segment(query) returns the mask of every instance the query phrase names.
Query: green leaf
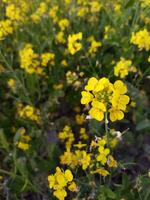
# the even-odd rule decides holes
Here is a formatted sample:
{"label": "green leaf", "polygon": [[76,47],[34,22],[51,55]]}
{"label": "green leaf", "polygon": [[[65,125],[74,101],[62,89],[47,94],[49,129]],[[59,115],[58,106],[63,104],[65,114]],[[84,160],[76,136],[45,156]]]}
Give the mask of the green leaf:
{"label": "green leaf", "polygon": [[150,128],[150,120],[146,119],[144,119],[144,120],[137,124],[136,129],[138,131],[148,128]]}
{"label": "green leaf", "polygon": [[105,199],[109,199],[108,198],[111,199],[116,199],[117,197],[115,193],[109,188],[106,186],[101,186],[100,189],[100,196],[99,197],[101,196],[108,197]]}
{"label": "green leaf", "polygon": [[132,7],[135,2],[135,0],[130,0],[126,3],[125,8],[128,9],[126,8]]}
{"label": "green leaf", "polygon": [[22,188],[24,184],[24,180],[16,177],[15,179],[9,179],[7,183],[7,189],[8,187],[11,192],[12,193],[19,194],[20,193]]}
{"label": "green leaf", "polygon": [[17,159],[16,160],[16,166],[18,170],[22,175],[22,176],[26,177],[27,175],[27,171],[26,162],[26,158],[25,157],[21,157]]}
{"label": "green leaf", "polygon": [[127,174],[123,174],[122,177],[122,184],[123,188],[128,188],[129,186],[129,178]]}
{"label": "green leaf", "polygon": [[108,198],[112,199],[116,199],[116,195],[111,189],[106,187],[105,190],[105,192]]}
{"label": "green leaf", "polygon": [[1,130],[0,128],[0,146],[5,149],[8,150],[9,148],[9,143],[8,143],[5,135],[2,128]]}

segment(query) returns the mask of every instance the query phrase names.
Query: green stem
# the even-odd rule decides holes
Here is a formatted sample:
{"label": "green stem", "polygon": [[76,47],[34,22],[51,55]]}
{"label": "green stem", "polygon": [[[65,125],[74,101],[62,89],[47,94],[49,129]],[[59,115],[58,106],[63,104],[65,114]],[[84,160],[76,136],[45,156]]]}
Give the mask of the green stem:
{"label": "green stem", "polygon": [[28,102],[31,103],[29,94],[25,87],[22,83],[21,81],[16,74],[12,67],[7,61],[5,57],[2,53],[1,48],[0,50],[0,55],[2,59],[2,60],[6,65],[6,66],[10,71],[15,79],[17,80],[23,91],[24,95],[28,97]]}
{"label": "green stem", "polygon": [[10,175],[14,175],[14,174],[3,169],[0,169],[0,173]]}
{"label": "green stem", "polygon": [[109,137],[108,124],[108,112],[106,110],[105,115],[105,130],[107,138],[107,142],[109,145]]}

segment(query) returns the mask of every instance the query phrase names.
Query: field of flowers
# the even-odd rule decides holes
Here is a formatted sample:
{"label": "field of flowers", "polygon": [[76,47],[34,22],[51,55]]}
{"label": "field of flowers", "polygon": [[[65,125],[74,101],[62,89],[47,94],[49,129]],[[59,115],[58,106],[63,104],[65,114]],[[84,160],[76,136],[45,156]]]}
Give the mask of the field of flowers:
{"label": "field of flowers", "polygon": [[0,200],[136,200],[150,200],[150,0],[0,0]]}

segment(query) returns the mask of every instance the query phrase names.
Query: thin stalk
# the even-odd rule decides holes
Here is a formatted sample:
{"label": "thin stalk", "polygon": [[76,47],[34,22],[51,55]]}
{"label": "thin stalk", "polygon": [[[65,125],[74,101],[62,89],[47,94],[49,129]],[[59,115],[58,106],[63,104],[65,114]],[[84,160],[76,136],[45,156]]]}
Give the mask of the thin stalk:
{"label": "thin stalk", "polygon": [[107,142],[109,146],[109,137],[108,124],[108,112],[106,110],[105,115],[105,131],[107,138]]}
{"label": "thin stalk", "polygon": [[30,99],[29,94],[25,87],[20,80],[16,74],[13,69],[7,61],[4,55],[3,55],[1,50],[0,49],[0,54],[3,61],[5,63],[7,67],[13,75],[15,79],[16,79],[23,90],[25,96],[29,97],[28,98],[29,103],[31,103]]}

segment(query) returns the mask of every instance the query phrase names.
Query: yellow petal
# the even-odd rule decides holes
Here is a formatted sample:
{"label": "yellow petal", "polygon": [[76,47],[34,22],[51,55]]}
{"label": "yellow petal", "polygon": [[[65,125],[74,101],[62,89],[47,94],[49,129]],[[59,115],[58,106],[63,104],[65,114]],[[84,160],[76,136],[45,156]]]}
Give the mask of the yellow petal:
{"label": "yellow petal", "polygon": [[128,104],[130,100],[129,96],[125,95],[122,95],[120,99],[120,101],[124,104]]}
{"label": "yellow petal", "polygon": [[127,92],[127,88],[125,84],[120,80],[116,80],[118,81],[115,81],[114,86],[115,91],[116,90],[121,94],[125,94]]}
{"label": "yellow petal", "polygon": [[98,109],[96,108],[91,108],[89,112],[90,116],[99,121],[102,121],[104,118],[104,113]]}
{"label": "yellow petal", "polygon": [[118,111],[117,113],[117,117],[119,121],[120,120],[124,118],[124,113],[122,111]]}
{"label": "yellow petal", "polygon": [[93,97],[93,95],[91,93],[84,91],[82,92],[81,93],[82,97],[81,100],[81,104],[87,104],[92,101]]}
{"label": "yellow petal", "polygon": [[98,82],[94,90],[96,92],[98,92],[104,89],[104,88],[109,87],[109,82],[110,84],[109,80],[110,79],[108,79],[104,77],[105,78],[101,78]]}
{"label": "yellow petal", "polygon": [[96,100],[93,100],[92,105],[94,108],[97,108],[103,111],[104,113],[106,111],[106,107],[105,104]]}
{"label": "yellow petal", "polygon": [[76,186],[75,182],[72,182],[68,188],[69,190],[73,192],[77,191],[77,184]]}
{"label": "yellow petal", "polygon": [[65,177],[67,180],[69,182],[73,180],[73,176],[71,171],[67,169],[65,172]]}
{"label": "yellow petal", "polygon": [[63,187],[67,185],[67,183],[64,176],[62,175],[64,174],[58,174],[60,175],[56,175],[56,179],[58,183],[61,187]]}
{"label": "yellow petal", "polygon": [[93,77],[89,79],[88,83],[85,87],[85,90],[90,91],[94,90],[95,87],[98,82],[98,80],[94,77]]}

